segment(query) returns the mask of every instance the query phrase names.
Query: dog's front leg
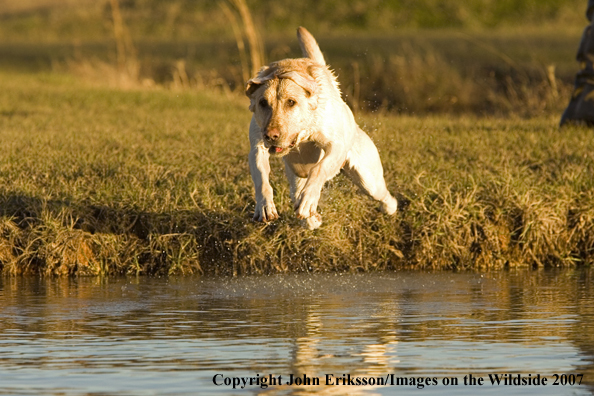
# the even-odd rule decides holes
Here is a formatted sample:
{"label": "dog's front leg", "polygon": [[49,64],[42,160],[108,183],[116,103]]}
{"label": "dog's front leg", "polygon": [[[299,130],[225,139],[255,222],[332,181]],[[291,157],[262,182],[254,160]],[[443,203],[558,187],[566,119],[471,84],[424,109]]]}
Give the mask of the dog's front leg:
{"label": "dog's front leg", "polygon": [[255,189],[256,206],[253,220],[256,221],[266,222],[271,221],[279,217],[273,201],[273,190],[269,181],[270,168],[269,159],[269,153],[263,145],[257,144],[252,146],[249,155],[250,170]]}
{"label": "dog's front leg", "polygon": [[306,219],[316,215],[318,203],[320,198],[322,188],[325,182],[339,173],[346,156],[344,148],[334,144],[328,144],[323,147],[325,154],[321,161],[310,170],[307,181],[303,189],[297,197],[295,205],[298,218]]}

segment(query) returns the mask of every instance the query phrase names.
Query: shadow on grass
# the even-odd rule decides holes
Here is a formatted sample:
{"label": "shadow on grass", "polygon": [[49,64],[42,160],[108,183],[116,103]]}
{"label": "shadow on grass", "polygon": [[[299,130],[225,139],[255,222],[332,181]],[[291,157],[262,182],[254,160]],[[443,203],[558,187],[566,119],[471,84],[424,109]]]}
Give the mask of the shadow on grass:
{"label": "shadow on grass", "polygon": [[236,208],[218,211],[200,209],[158,213],[154,213],[113,205],[99,205],[67,200],[48,200],[24,195],[0,193],[0,265],[5,274],[86,275],[109,275],[140,274],[153,275],[188,274],[230,275],[320,271],[364,271],[395,268],[397,262],[402,262],[412,249],[403,241],[411,238],[386,231],[385,227],[411,232],[409,227],[400,220],[395,222],[378,211],[364,221],[373,223],[368,233],[355,225],[351,226],[332,220],[323,231],[312,232],[302,228],[295,216],[287,215],[275,222],[267,224],[255,223],[251,220],[251,214]]}
{"label": "shadow on grass", "polygon": [[[154,213],[113,205],[99,205],[67,200],[48,200],[24,195],[0,193],[0,265],[5,274],[88,275],[106,274],[111,275],[136,274],[156,275],[183,274],[233,275],[296,272],[362,271],[394,269],[409,261],[414,247],[406,241],[411,241],[412,228],[399,216],[391,217],[374,210],[361,214],[361,218],[346,222],[342,213],[328,214],[329,221],[323,229],[312,232],[302,228],[295,216],[287,215],[269,225],[251,221],[251,213],[239,208],[217,211],[201,209]],[[361,221],[369,228],[363,231]]]}
{"label": "shadow on grass", "polygon": [[592,265],[594,237],[591,232],[594,219],[583,210],[572,210],[553,222],[548,216],[548,207],[523,209],[509,202],[495,208],[476,210],[478,214],[450,219],[431,205],[425,212],[419,209],[420,204],[400,198],[401,210],[396,216],[387,216],[363,203],[364,197],[350,196],[338,211],[334,204],[322,205],[325,225],[313,232],[303,228],[292,214],[281,211],[281,219],[269,224],[254,223],[245,207],[233,207],[215,210],[201,208],[155,213],[113,204],[105,205],[60,199],[50,200],[11,193],[0,193],[0,270],[11,275],[157,275],[233,275],[314,272],[363,272],[402,269],[495,269],[520,266],[547,267]]}
{"label": "shadow on grass", "polygon": [[64,274],[75,275],[140,273],[149,275],[206,273],[217,274],[237,274],[238,249],[233,247],[235,242],[246,237],[250,229],[247,216],[239,216],[235,213],[201,210],[164,213],[153,213],[136,210],[132,208],[90,204],[66,200],[48,200],[22,195],[2,195],[0,199],[0,264],[4,271],[15,274]]}

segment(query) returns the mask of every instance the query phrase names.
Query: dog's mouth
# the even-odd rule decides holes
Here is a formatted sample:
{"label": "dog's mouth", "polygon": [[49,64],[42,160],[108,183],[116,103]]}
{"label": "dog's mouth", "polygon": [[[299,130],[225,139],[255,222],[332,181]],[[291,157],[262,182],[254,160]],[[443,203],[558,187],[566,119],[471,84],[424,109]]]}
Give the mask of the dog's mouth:
{"label": "dog's mouth", "polygon": [[278,154],[276,155],[283,153],[283,151],[286,151],[287,149],[277,146],[271,146],[269,149],[269,153],[272,154]]}
{"label": "dog's mouth", "polygon": [[270,154],[275,155],[283,155],[288,153],[289,152],[296,146],[298,137],[294,137],[296,138],[286,147],[275,146],[275,145],[270,146],[268,150]]}

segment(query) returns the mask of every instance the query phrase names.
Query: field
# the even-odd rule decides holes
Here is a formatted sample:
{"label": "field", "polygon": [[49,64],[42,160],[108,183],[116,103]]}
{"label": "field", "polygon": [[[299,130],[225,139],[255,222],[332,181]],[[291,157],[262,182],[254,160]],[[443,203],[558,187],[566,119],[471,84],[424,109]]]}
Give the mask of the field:
{"label": "field", "polygon": [[594,137],[589,129],[575,128],[557,129],[558,113],[530,117],[481,117],[474,115],[409,115],[362,113],[356,118],[379,147],[389,188],[396,193],[402,208],[395,217],[385,216],[342,175],[326,185],[320,207],[325,223],[314,233],[301,228],[292,211],[281,161],[273,162],[273,184],[281,220],[267,225],[252,223],[253,194],[247,161],[247,98],[207,90],[121,89],[92,84],[67,74],[0,72],[0,128],[3,148],[0,154],[0,264],[5,274],[249,274],[308,271],[363,271],[404,268],[441,269],[571,266],[592,264],[594,249]]}
{"label": "field", "polygon": [[[576,68],[575,53],[585,21],[583,0],[529,0],[493,2],[482,0],[457,1],[451,0],[343,2],[309,0],[288,4],[267,0],[222,0],[210,2],[141,0],[80,1],[32,0],[19,3],[7,0],[0,0],[0,69],[35,72],[48,71],[73,74],[85,80],[120,87],[158,86],[179,89],[214,89],[229,92],[241,92],[246,81],[258,68],[251,57],[255,54],[265,62],[301,55],[295,37],[296,26],[303,25],[314,33],[331,65],[338,73],[346,101],[356,111],[423,115],[429,113],[538,116],[562,111],[559,99],[567,98]],[[235,5],[247,4],[255,28],[250,30]],[[252,51],[251,32],[263,51]]]}
{"label": "field", "polygon": [[[264,274],[288,272],[366,271],[407,268],[424,269],[496,269],[518,267],[590,266],[594,259],[594,138],[590,129],[574,127],[559,130],[557,124],[570,95],[577,66],[575,54],[585,22],[582,0],[563,0],[499,2],[439,0],[367,2],[305,1],[283,6],[272,0],[235,0],[211,2],[139,0],[81,1],[33,0],[22,2],[0,0],[0,269],[5,274],[84,275],[148,274]],[[247,127],[250,117],[242,87],[256,67],[250,32],[260,36],[264,61],[299,56],[294,27],[302,24],[313,32],[338,76],[345,99],[380,150],[388,185],[401,204],[396,217],[386,217],[341,174],[325,186],[320,206],[325,224],[314,232],[300,228],[292,209],[282,163],[274,160],[272,180],[281,220],[268,224],[252,223],[253,189],[247,162]],[[250,29],[239,7],[247,4],[257,27]]]}

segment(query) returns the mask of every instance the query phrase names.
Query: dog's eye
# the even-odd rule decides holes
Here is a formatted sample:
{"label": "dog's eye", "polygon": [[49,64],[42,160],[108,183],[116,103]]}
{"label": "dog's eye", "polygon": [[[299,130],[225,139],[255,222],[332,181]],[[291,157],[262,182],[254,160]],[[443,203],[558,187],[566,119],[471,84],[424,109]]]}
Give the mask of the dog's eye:
{"label": "dog's eye", "polygon": [[264,108],[268,107],[268,103],[266,99],[261,99],[259,102],[260,107]]}
{"label": "dog's eye", "polygon": [[296,105],[296,101],[292,99],[288,99],[287,102],[286,101],[288,107],[292,107]]}

